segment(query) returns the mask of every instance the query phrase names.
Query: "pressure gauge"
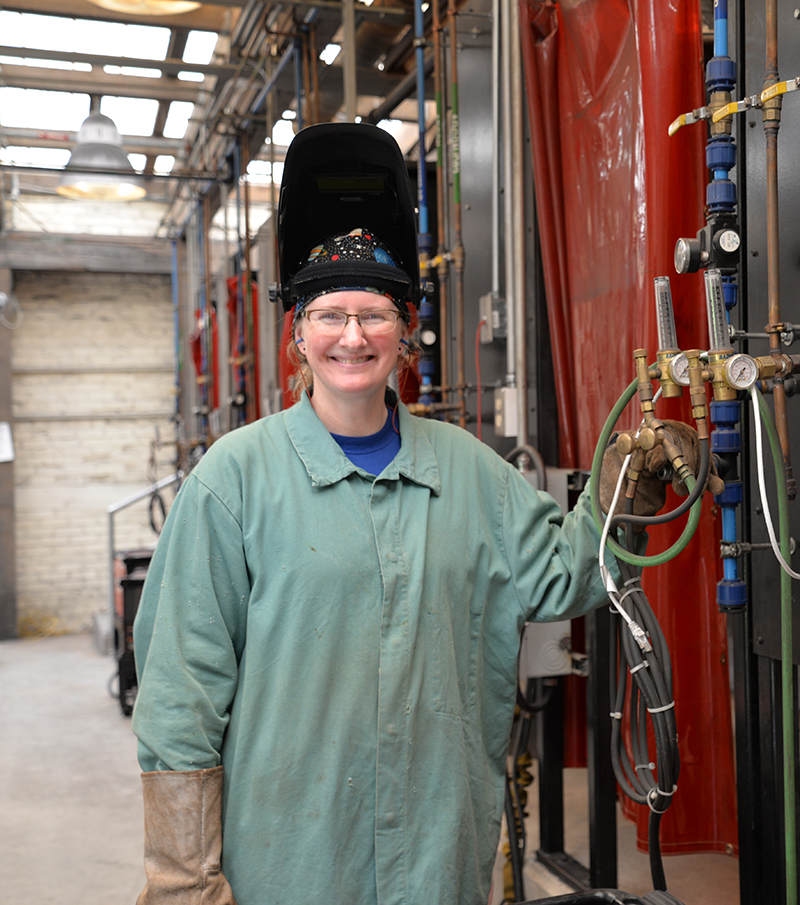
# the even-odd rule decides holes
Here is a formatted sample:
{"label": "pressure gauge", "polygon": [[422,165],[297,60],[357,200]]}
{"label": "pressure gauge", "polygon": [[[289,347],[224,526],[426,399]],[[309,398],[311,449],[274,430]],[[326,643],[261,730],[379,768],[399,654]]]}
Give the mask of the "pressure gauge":
{"label": "pressure gauge", "polygon": [[670,360],[669,365],[669,373],[672,380],[677,384],[687,387],[690,385],[689,374],[689,363],[685,353],[680,353]]}
{"label": "pressure gauge", "polygon": [[751,356],[741,353],[737,353],[726,360],[724,368],[725,381],[731,387],[738,390],[746,390],[753,386],[758,378],[758,366],[756,362]]}
{"label": "pressure gauge", "polygon": [[739,248],[741,241],[739,234],[734,229],[726,228],[719,233],[716,238],[720,248],[725,252],[731,254],[736,252]]}
{"label": "pressure gauge", "polygon": [[701,261],[701,252],[700,241],[697,239],[679,238],[676,244],[674,254],[674,261],[676,272],[684,274],[698,271]]}

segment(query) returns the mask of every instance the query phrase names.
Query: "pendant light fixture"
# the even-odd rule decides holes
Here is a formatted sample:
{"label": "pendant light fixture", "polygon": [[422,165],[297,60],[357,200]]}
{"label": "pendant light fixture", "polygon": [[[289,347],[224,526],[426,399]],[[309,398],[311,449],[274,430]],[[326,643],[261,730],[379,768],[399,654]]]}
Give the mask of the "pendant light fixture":
{"label": "pendant light fixture", "polygon": [[91,113],[82,124],[70,159],[59,181],[56,191],[66,197],[83,200],[137,200],[145,196],[146,192],[142,180],[135,172],[122,146],[122,138],[113,121],[99,112]]}
{"label": "pendant light fixture", "polygon": [[88,0],[93,4],[102,8],[117,12],[141,15],[170,15],[186,13],[201,6],[201,2],[188,2],[188,0]]}

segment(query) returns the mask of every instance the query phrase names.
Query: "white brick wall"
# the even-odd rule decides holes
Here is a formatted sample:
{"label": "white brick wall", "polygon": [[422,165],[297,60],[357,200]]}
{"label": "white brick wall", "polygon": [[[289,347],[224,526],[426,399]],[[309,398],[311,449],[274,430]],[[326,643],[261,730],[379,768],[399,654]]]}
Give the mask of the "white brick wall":
{"label": "white brick wall", "polygon": [[[73,631],[89,628],[94,611],[107,609],[109,564],[107,507],[149,484],[148,462],[156,428],[165,442],[175,437],[169,417],[175,406],[173,362],[172,294],[169,276],[25,271],[14,274],[14,290],[24,310],[24,325],[13,334],[13,422],[15,445],[15,531],[20,625],[23,630]],[[151,546],[157,539],[148,523],[147,500],[117,514],[115,525],[117,550]],[[158,451],[158,478],[173,472],[174,447]],[[168,504],[173,492],[167,489],[162,495]]]}

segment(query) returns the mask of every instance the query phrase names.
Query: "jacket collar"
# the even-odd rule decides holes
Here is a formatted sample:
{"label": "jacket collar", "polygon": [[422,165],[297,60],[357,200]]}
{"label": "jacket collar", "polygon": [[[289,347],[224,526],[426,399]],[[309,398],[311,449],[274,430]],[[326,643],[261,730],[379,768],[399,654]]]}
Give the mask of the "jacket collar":
{"label": "jacket collar", "polygon": [[[308,395],[305,391],[299,402],[285,412],[285,422],[290,441],[301,459],[314,486],[329,486],[359,470],[347,457],[322,423],[314,410]],[[403,404],[399,403],[397,410],[401,437],[401,449],[396,457],[383,473],[383,480],[397,480],[401,475],[417,484],[428,487],[437,496],[442,490],[437,460],[431,443],[415,417],[411,415]]]}

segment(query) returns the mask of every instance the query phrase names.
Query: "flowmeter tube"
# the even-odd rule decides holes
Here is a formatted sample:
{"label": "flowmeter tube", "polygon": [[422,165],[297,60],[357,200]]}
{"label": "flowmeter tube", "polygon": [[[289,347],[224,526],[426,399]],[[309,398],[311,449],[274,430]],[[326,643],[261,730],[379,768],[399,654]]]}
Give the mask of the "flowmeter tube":
{"label": "flowmeter tube", "polygon": [[660,374],[659,378],[664,397],[675,397],[681,395],[682,390],[680,382],[676,380],[676,374],[672,366],[680,352],[677,339],[669,278],[664,276],[654,278],[654,285],[658,339],[657,363]]}
{"label": "flowmeter tube", "polygon": [[717,269],[709,269],[704,272],[704,276],[709,334],[709,351],[733,351],[730,338],[724,298],[721,272]]}
{"label": "flowmeter tube", "polygon": [[654,281],[658,339],[658,347],[659,351],[679,350],[676,333],[669,277],[656,277]]}

